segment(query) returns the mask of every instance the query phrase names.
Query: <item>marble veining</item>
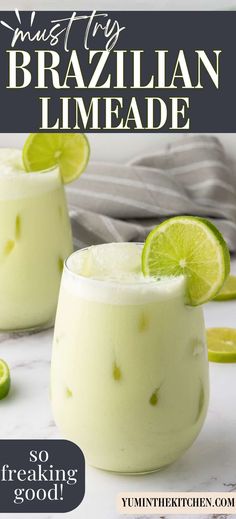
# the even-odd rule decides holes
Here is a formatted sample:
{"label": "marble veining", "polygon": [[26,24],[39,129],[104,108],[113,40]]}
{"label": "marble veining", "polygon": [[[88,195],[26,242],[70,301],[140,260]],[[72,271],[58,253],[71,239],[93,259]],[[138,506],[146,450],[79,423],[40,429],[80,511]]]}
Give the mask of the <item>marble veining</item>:
{"label": "marble veining", "polygon": [[[236,414],[235,410],[236,392],[236,364],[227,365],[210,363],[210,380],[211,394],[208,416],[199,438],[183,457],[171,466],[155,474],[135,477],[111,474],[87,467],[85,500],[78,509],[64,515],[70,519],[125,519],[132,516],[119,516],[116,510],[116,496],[121,491],[225,491],[232,492],[236,491],[235,453],[236,449]],[[53,329],[39,333],[21,334],[0,334],[0,358],[4,358],[9,363],[12,377],[12,388],[9,397],[0,402],[0,438],[56,438],[60,437],[52,417],[49,394],[50,376],[50,364]],[[223,303],[209,303],[205,309],[206,326],[235,326],[236,301]],[[191,516],[200,519],[232,519],[233,515],[217,515]],[[134,516],[135,519],[147,519],[153,517],[160,519],[178,519],[179,515],[149,516]],[[61,519],[61,514],[37,514],[37,519]],[[23,519],[23,514],[1,514],[2,519]],[[233,264],[236,273],[236,259]]]}

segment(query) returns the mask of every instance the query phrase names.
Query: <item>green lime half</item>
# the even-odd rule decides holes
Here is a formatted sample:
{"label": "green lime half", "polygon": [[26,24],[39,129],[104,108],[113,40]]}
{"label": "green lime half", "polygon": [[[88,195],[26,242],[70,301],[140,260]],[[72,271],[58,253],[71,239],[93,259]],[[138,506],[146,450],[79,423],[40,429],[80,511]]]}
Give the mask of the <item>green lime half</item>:
{"label": "green lime half", "polygon": [[185,275],[187,280],[188,302],[191,306],[199,305],[208,301],[216,295],[224,283],[229,273],[230,267],[230,255],[226,244],[221,234],[215,226],[207,220],[201,218],[190,216],[177,216],[164,221],[149,234],[144,245],[142,256],[142,268],[144,275],[157,277],[160,276],[174,276]]}
{"label": "green lime half", "polygon": [[84,134],[70,133],[65,134],[61,133],[40,133],[36,134],[30,134],[25,143],[23,149],[23,160],[24,166],[27,172],[36,172],[50,169],[58,165],[62,179],[64,184],[71,182],[79,177],[86,167],[89,159],[90,151],[88,140]]}
{"label": "green lime half", "polygon": [[229,275],[224,284],[222,288],[214,299],[216,301],[221,301],[233,299],[236,299],[236,276],[232,275]]}
{"label": "green lime half", "polygon": [[10,389],[10,372],[8,366],[4,360],[0,359],[0,400],[6,397]]}
{"label": "green lime half", "polygon": [[210,361],[217,362],[225,363],[236,362],[236,329],[230,328],[212,328],[207,330],[208,357]]}

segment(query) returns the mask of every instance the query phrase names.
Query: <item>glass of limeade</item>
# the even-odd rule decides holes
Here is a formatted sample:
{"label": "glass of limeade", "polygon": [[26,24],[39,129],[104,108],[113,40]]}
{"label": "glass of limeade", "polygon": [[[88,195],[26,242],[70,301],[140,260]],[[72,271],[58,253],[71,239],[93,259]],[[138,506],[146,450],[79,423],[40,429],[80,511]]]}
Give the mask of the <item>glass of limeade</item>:
{"label": "glass of limeade", "polygon": [[67,261],[63,273],[56,321],[52,361],[52,403],[55,420],[64,436],[80,445],[89,463],[97,468],[126,473],[142,473],[155,471],[177,459],[193,442],[203,425],[208,405],[208,368],[202,307],[190,307],[185,304],[185,277],[155,279],[145,276],[140,272],[142,244],[117,243],[96,246],[73,253]]}
{"label": "glass of limeade", "polygon": [[64,259],[72,252],[72,237],[64,190],[58,169],[54,169],[46,172],[26,173],[23,166],[20,150],[12,149],[0,149],[0,309],[0,331],[15,331],[46,328],[54,322],[59,288]]}

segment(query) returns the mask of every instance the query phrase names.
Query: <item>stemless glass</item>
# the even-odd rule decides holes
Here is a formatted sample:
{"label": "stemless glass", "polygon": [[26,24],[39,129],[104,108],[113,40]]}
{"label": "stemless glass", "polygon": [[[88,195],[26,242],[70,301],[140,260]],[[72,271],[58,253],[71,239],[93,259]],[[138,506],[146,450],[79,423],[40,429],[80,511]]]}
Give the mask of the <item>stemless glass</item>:
{"label": "stemless glass", "polygon": [[57,424],[65,437],[79,444],[90,464],[103,469],[126,473],[142,473],[155,471],[177,459],[192,443],[199,433],[206,415],[208,404],[208,366],[202,308],[188,306],[184,303],[185,279],[181,277],[158,281],[117,282],[107,279],[101,280],[84,277],[74,271],[73,265],[86,253],[85,249],[71,255],[64,268],[59,298],[53,347],[51,384],[53,412]]}
{"label": "stemless glass", "polygon": [[51,170],[46,172],[28,173],[24,171],[21,160],[21,151],[12,149],[0,149],[0,309],[0,331],[15,331],[44,328],[52,325],[54,321],[60,282],[64,259],[72,252],[72,237],[65,196],[58,169]]}

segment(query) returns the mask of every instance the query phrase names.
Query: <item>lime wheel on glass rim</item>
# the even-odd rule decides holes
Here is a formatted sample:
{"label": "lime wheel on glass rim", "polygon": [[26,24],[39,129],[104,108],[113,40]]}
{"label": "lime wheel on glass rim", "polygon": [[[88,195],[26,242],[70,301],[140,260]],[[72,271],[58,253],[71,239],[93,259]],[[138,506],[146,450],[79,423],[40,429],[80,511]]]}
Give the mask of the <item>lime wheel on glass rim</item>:
{"label": "lime wheel on glass rim", "polygon": [[173,277],[181,275],[185,275],[187,282],[187,303],[193,306],[202,304],[214,298],[221,288],[226,280],[230,270],[230,257],[228,248],[222,235],[212,223],[205,219],[193,216],[178,216],[169,219],[163,222],[154,229],[148,236],[145,242],[142,255],[142,268],[144,275],[159,277],[163,276],[168,277]]}
{"label": "lime wheel on glass rim", "polygon": [[64,184],[69,183],[78,178],[82,173],[86,167],[90,156],[90,149],[88,141],[85,135],[81,133],[36,133],[34,134],[30,134],[24,145],[22,157],[24,166],[27,172],[46,171],[58,166],[60,171],[61,177]]}

